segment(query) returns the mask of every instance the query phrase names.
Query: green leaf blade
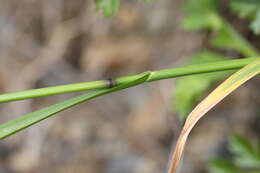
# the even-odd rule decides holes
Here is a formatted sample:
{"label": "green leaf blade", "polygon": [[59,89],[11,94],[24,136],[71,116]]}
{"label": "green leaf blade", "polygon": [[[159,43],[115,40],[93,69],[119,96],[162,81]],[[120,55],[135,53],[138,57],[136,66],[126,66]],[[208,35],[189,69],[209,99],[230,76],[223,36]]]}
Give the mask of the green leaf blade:
{"label": "green leaf blade", "polygon": [[25,115],[14,120],[9,121],[0,125],[0,139],[2,139],[11,135],[19,131],[43,120],[62,111],[66,110],[72,107],[81,103],[106,94],[119,90],[123,89],[142,83],[146,81],[150,75],[150,72],[146,72],[144,73],[139,75],[132,79],[130,82],[119,85],[113,88],[96,90],[97,91],[92,91],[88,93],[72,98],[45,108],[39,110]]}

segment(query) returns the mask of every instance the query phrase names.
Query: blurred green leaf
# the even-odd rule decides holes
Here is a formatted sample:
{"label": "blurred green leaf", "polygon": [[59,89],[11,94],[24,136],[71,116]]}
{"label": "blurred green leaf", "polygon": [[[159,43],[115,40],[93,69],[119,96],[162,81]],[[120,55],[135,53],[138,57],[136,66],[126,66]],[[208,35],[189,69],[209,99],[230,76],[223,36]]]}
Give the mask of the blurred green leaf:
{"label": "blurred green leaf", "polygon": [[260,9],[257,13],[255,18],[250,25],[250,27],[253,31],[254,33],[258,35],[259,33],[260,35]]}
{"label": "blurred green leaf", "polygon": [[118,11],[120,4],[120,0],[96,0],[96,6],[97,10],[98,10],[102,9],[103,11],[104,16],[109,17],[116,13]]}
{"label": "blurred green leaf", "polygon": [[256,151],[258,156],[260,156],[260,141],[258,141],[256,147]]}
{"label": "blurred green leaf", "polygon": [[[114,15],[119,9],[121,0],[95,0],[96,2],[96,9],[99,10],[103,10],[103,15],[106,17],[110,17]],[[142,0],[145,2],[150,2],[153,0]]]}
{"label": "blurred green leaf", "polygon": [[239,34],[237,33],[229,23],[225,22],[225,25],[219,29],[214,37],[212,38],[211,43],[213,46],[227,50],[233,50],[237,51],[241,53],[245,56],[258,56],[258,53],[252,45]]}
{"label": "blurred green leaf", "polygon": [[260,4],[259,0],[231,0],[230,6],[232,11],[238,14],[240,17],[245,18],[253,19],[256,13],[259,9],[260,8]]}
{"label": "blurred green leaf", "polygon": [[[188,30],[208,29],[215,32],[215,34],[211,42],[213,46],[223,49],[228,50],[234,50],[241,53],[245,56],[258,56],[258,51],[245,39],[237,32],[233,28],[219,13],[218,8],[218,0],[187,0],[184,6],[184,13],[185,15],[182,23],[184,28]],[[260,21],[257,20],[251,24],[253,28],[258,28]],[[240,1],[238,0],[232,0],[235,1]],[[260,13],[259,16],[260,19]]]}
{"label": "blurred green leaf", "polygon": [[241,18],[245,18],[250,20],[251,22],[250,28],[252,29],[255,34],[260,34],[260,1],[258,0],[232,0],[230,4],[231,9],[233,12],[238,14]]}
{"label": "blurred green leaf", "polygon": [[233,161],[229,161],[224,159],[216,159],[210,162],[209,165],[209,169],[211,173],[249,173],[260,173],[260,141],[258,141],[257,145],[253,145],[250,141],[240,136],[236,135],[232,135],[230,138],[230,143],[229,148],[232,153],[235,154],[234,157]]}
{"label": "blurred green leaf", "polygon": [[227,160],[221,159],[216,159],[211,161],[210,161],[209,165],[209,169],[211,173],[244,173],[231,162]]}
{"label": "blurred green leaf", "polygon": [[207,29],[211,29],[215,30],[220,28],[222,24],[222,20],[220,16],[218,14],[218,0],[187,0],[185,4],[184,5],[184,13],[185,15],[183,21],[183,27],[186,29],[190,30]]}
{"label": "blurred green leaf", "polygon": [[254,155],[254,149],[251,143],[246,139],[242,137],[237,135],[233,135],[232,137],[231,135],[230,144],[230,149],[234,154],[239,155],[244,155],[249,156]]}
{"label": "blurred green leaf", "polygon": [[230,142],[230,150],[236,155],[235,160],[235,164],[242,167],[249,168],[260,168],[260,157],[256,147],[255,147],[246,139],[240,136],[236,135],[235,135],[231,137]]}
{"label": "blurred green leaf", "polygon": [[[181,78],[176,80],[176,86],[175,91],[173,97],[173,108],[179,113],[181,120],[185,119],[188,114],[192,109],[194,105],[205,93],[214,83],[222,79],[227,76],[231,72],[214,72],[216,73],[204,74],[194,75]],[[227,58],[222,55],[210,52],[211,51],[204,51],[200,53],[199,53],[191,58],[190,62],[187,64],[198,64],[217,61],[227,59]]]}

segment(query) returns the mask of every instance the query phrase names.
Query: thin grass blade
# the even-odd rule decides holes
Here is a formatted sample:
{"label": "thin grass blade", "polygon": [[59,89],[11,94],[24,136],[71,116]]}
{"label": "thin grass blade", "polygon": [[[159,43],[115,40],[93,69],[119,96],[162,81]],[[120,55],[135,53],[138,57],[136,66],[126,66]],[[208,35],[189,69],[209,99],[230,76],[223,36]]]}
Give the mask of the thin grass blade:
{"label": "thin grass blade", "polygon": [[170,161],[169,166],[168,173],[176,173],[179,164],[181,160],[182,155],[188,136],[192,129],[199,120],[213,107],[233,91],[250,79],[260,73],[260,58],[253,62],[243,68],[231,76],[219,86],[208,96],[189,114],[178,139],[177,142],[176,146]]}
{"label": "thin grass blade", "polygon": [[2,139],[15,133],[34,124],[39,122],[47,118],[60,112],[70,108],[81,103],[97,97],[100,96],[119,90],[127,88],[145,82],[150,75],[150,72],[146,72],[132,79],[130,82],[119,85],[113,88],[107,89],[102,89],[94,91],[72,98],[45,108],[39,110],[25,115],[14,120],[9,121],[0,125],[0,139]]}

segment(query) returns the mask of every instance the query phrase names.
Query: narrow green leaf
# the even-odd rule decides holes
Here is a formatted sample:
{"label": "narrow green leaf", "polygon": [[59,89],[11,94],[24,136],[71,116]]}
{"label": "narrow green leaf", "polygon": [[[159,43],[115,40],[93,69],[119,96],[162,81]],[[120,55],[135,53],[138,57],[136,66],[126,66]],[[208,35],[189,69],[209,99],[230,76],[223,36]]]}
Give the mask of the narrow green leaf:
{"label": "narrow green leaf", "polygon": [[34,124],[60,112],[70,108],[76,105],[91,99],[119,90],[126,88],[145,82],[150,75],[150,72],[146,72],[134,78],[130,81],[127,83],[122,84],[110,89],[102,89],[90,92],[67,100],[42,109],[25,115],[21,117],[14,120],[9,121],[0,125],[0,139],[2,139],[15,133]]}

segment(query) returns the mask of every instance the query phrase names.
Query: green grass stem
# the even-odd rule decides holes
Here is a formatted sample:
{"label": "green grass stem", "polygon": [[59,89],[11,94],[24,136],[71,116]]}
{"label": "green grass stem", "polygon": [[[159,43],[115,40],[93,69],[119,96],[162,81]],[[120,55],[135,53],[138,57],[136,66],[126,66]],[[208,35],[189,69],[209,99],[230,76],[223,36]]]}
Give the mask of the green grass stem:
{"label": "green grass stem", "polygon": [[[165,79],[179,77],[183,76],[196,74],[213,72],[220,71],[240,69],[241,68],[258,58],[243,58],[245,59],[228,60],[211,63],[207,63],[174,68],[156,71],[152,71],[149,76],[145,82],[150,82]],[[62,94],[77,92],[90,90],[107,88],[111,87],[109,80],[100,80],[94,81],[86,82],[56,86],[49,87],[22,91],[10,93],[2,94],[0,96],[0,103],[2,103],[20,100],[36,98],[40,97],[47,96]],[[142,76],[142,74],[133,75],[129,76],[121,77],[114,79],[114,85],[118,85],[129,82],[137,77]]]}

